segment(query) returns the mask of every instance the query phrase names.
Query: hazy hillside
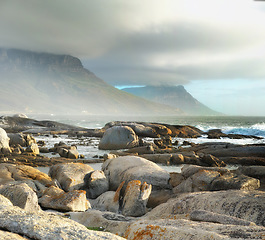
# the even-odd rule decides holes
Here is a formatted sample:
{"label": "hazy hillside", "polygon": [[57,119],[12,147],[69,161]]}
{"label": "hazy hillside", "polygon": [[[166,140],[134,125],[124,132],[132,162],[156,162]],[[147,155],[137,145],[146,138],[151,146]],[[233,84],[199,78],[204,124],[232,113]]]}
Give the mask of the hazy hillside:
{"label": "hazy hillside", "polygon": [[166,104],[173,107],[179,108],[185,112],[190,115],[220,115],[220,113],[212,110],[198,101],[189,94],[182,85],[177,86],[150,86],[135,88],[126,88],[122,89],[122,90],[135,95],[141,97],[148,99],[148,100],[163,104]]}
{"label": "hazy hillside", "polygon": [[80,113],[108,115],[178,115],[182,112],[175,108],[154,103],[117,89],[108,84],[83,67],[79,59],[68,55],[58,55],[43,53],[38,53],[20,50],[10,49],[0,49],[0,112],[8,111],[19,112],[49,113],[68,114],[82,114]]}

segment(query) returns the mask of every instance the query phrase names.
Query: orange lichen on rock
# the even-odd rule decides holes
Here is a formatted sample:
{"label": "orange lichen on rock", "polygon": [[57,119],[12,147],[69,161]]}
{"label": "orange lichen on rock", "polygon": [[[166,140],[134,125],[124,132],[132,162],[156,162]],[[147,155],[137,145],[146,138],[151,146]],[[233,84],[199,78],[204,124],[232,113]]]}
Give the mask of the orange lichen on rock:
{"label": "orange lichen on rock", "polygon": [[115,193],[113,201],[115,202],[119,201],[120,196],[120,192],[122,188],[125,183],[125,181],[121,182],[121,183],[117,189]]}

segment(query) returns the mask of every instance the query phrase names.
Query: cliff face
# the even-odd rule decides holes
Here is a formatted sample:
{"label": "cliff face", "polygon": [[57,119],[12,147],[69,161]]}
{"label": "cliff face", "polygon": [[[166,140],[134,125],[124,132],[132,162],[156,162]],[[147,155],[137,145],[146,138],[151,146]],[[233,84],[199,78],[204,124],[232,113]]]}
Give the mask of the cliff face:
{"label": "cliff face", "polygon": [[0,49],[0,68],[3,70],[17,70],[19,69],[24,70],[28,69],[29,70],[42,70],[42,71],[54,69],[63,69],[69,71],[75,71],[82,70],[83,66],[81,62],[78,58],[67,55],[59,55],[44,53],[38,53],[27,51],[20,50],[16,49]]}
{"label": "cliff face", "polygon": [[15,112],[54,113],[59,114],[79,114],[83,113],[101,115],[178,115],[183,113],[178,109],[151,102],[124,92],[113,87],[108,84],[83,67],[81,62],[78,58],[67,55],[58,55],[45,53],[41,53],[12,49],[0,49],[0,80],[1,84],[0,91],[0,112],[12,111]]}
{"label": "cliff face", "polygon": [[127,92],[146,99],[159,103],[169,105],[169,106],[179,108],[189,115],[221,115],[221,114],[209,108],[201,103],[185,90],[185,88],[181,85],[177,86],[149,86],[137,88],[126,88],[122,90]]}

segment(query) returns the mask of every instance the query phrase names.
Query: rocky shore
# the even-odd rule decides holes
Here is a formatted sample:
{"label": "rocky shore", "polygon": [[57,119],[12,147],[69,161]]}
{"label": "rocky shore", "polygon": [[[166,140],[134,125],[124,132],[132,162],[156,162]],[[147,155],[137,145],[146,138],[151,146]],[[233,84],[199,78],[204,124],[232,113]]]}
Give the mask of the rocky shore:
{"label": "rocky shore", "polygon": [[[101,129],[87,129],[51,121],[38,121],[22,115],[0,117],[0,239],[148,239],[265,239],[265,144],[257,144],[241,145],[222,142],[212,142],[196,144],[186,140],[203,136],[212,139],[229,138],[233,139],[258,138],[253,136],[226,134],[217,129],[204,132],[192,126],[175,125],[141,122],[109,122]],[[78,152],[80,146],[59,141],[52,146],[42,140],[35,140],[42,136],[52,136],[56,139],[60,134],[75,139],[96,139],[100,150],[107,152],[90,160]],[[181,172],[169,172],[161,168],[161,164],[170,166],[183,165]],[[102,163],[101,170],[95,170],[88,164],[95,162]],[[49,166],[49,173],[45,174],[34,167]],[[236,164],[236,168],[232,170],[226,166]],[[177,139],[185,138],[184,142]]]}

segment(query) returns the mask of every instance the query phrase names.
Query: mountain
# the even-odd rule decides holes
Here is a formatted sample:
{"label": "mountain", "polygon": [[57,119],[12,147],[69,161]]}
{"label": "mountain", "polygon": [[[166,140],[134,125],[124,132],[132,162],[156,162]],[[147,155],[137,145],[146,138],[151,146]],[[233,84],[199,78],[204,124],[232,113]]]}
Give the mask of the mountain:
{"label": "mountain", "polygon": [[177,108],[155,103],[119,90],[108,84],[83,67],[81,62],[78,58],[67,55],[60,55],[45,53],[39,53],[14,49],[0,49],[0,112],[46,113],[67,114],[79,114],[84,113],[94,115],[132,115],[179,115],[183,113]]}
{"label": "mountain", "polygon": [[206,116],[217,115],[221,115],[221,114],[209,108],[194,98],[193,98],[191,94],[187,92],[183,86],[179,85],[180,86],[151,86],[132,88],[126,88],[122,89],[122,90],[135,95],[135,96],[142,97],[151,101],[158,102],[156,103],[164,104],[168,105],[172,107],[179,108],[189,115]]}

